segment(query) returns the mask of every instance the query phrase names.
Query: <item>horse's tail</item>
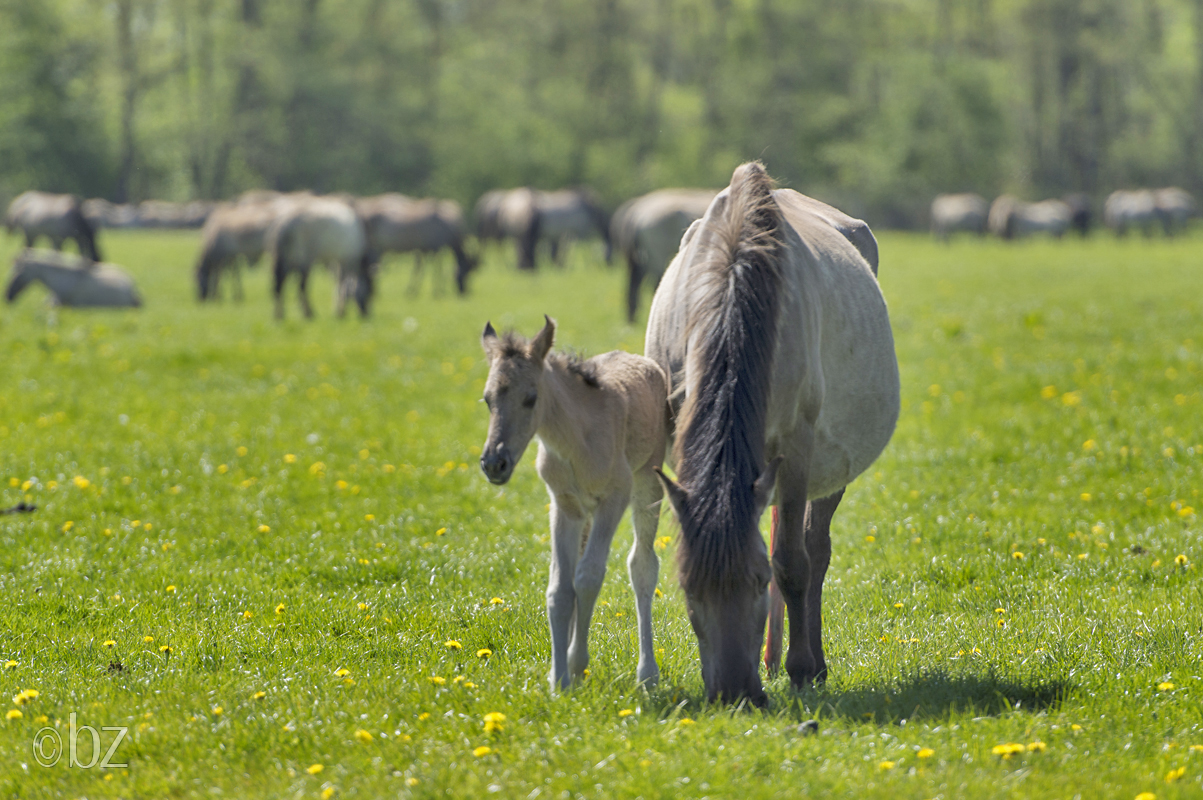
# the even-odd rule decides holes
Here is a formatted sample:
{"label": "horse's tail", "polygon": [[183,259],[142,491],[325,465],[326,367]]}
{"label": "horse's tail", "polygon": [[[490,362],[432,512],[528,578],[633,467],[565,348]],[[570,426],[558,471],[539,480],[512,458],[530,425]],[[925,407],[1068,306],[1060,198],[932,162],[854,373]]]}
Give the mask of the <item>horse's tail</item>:
{"label": "horse's tail", "polygon": [[739,264],[744,263],[757,267],[769,267],[776,271],[776,256],[779,249],[783,224],[782,213],[773,196],[773,182],[760,162],[748,162],[737,168],[732,176],[725,209],[720,210],[709,240],[713,267],[724,273]]}

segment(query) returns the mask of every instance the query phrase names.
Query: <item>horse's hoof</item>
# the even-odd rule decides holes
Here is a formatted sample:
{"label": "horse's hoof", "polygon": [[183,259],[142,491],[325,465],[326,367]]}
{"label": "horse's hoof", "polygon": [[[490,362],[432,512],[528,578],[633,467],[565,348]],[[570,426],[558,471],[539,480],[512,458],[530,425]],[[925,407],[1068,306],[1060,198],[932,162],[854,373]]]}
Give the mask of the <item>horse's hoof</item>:
{"label": "horse's hoof", "polygon": [[796,731],[799,735],[805,736],[816,735],[819,731],[819,723],[815,720],[807,720],[797,726]]}

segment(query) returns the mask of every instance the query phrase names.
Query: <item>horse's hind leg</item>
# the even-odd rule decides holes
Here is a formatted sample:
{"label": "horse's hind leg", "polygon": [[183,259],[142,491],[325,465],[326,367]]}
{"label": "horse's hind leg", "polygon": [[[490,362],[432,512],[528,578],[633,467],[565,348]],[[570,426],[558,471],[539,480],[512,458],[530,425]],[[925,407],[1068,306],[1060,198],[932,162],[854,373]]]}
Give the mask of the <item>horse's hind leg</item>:
{"label": "horse's hind leg", "polygon": [[301,270],[299,277],[298,292],[303,314],[306,319],[312,319],[314,315],[308,296],[307,284],[310,273],[310,269],[306,268]]}
{"label": "horse's hind leg", "polygon": [[658,579],[659,561],[654,549],[663,489],[654,473],[648,470],[636,476],[632,504],[632,520],[635,531],[634,540],[627,561],[628,573],[635,596],[639,642],[639,659],[636,679],[649,687],[658,683],[659,673],[653,642],[652,611],[653,599]]}
{"label": "horse's hind leg", "polygon": [[283,320],[285,315],[283,291],[287,271],[282,264],[278,263],[274,266],[273,279],[273,290],[276,319]]}
{"label": "horse's hind leg", "polygon": [[821,616],[823,583],[830,563],[831,553],[830,527],[833,516],[844,494],[844,488],[834,494],[810,503],[806,519],[805,540],[809,566],[805,604],[805,626],[809,648],[815,664],[815,682],[823,682],[827,677],[827,667],[822,643]]}
{"label": "horse's hind leg", "polygon": [[411,279],[406,291],[408,296],[412,298],[418,297],[422,280],[423,260],[421,253],[415,253],[413,270],[411,275]]}
{"label": "horse's hind leg", "polygon": [[606,574],[606,564],[615,530],[630,500],[630,489],[622,492],[617,492],[603,499],[594,513],[588,539],[573,578],[573,586],[576,597],[576,615],[572,638],[568,652],[568,667],[570,677],[574,680],[581,676],[589,662],[588,637],[592,614]]}
{"label": "horse's hind leg", "polygon": [[550,505],[552,554],[549,581],[546,594],[547,614],[551,637],[552,663],[549,676],[552,692],[570,686],[572,681],[568,668],[568,650],[576,603],[574,579],[580,554],[581,537],[585,520],[584,511],[572,500],[560,502],[553,494]]}

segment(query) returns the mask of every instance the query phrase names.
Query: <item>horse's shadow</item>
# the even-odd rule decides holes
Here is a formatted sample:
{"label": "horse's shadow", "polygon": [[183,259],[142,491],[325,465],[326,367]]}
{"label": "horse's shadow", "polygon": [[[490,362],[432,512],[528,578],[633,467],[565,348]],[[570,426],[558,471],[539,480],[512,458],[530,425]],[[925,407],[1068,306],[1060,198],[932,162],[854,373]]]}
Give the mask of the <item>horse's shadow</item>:
{"label": "horse's shadow", "polygon": [[[769,689],[770,702],[767,712],[786,721],[838,720],[846,724],[868,724],[891,725],[919,721],[941,721],[957,716],[990,717],[1016,711],[1040,711],[1056,708],[1074,687],[1058,677],[1031,681],[997,675],[992,671],[983,674],[967,673],[953,675],[940,670],[928,670],[895,681],[853,685],[843,682],[797,691],[787,684],[778,689],[776,681]],[[696,686],[658,688],[649,693],[649,705],[664,717],[689,710],[717,709]],[[746,706],[736,705],[726,707],[738,711]]]}

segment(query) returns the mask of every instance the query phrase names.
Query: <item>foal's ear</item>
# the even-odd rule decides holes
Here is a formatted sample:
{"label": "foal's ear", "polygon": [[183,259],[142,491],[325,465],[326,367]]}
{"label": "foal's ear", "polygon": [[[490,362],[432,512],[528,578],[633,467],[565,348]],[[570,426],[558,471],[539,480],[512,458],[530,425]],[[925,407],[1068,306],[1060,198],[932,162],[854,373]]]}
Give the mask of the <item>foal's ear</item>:
{"label": "foal's ear", "polygon": [[481,344],[489,360],[492,361],[495,357],[498,347],[498,337],[495,330],[491,325],[491,321],[487,321],[481,337]]}
{"label": "foal's ear", "polygon": [[553,319],[545,315],[546,322],[544,327],[530,344],[530,357],[537,362],[541,362],[545,359],[551,348],[553,343],[556,324]]}
{"label": "foal's ear", "polygon": [[758,479],[754,482],[753,491],[758,515],[762,513],[771,498],[775,486],[778,469],[784,458],[781,454],[770,461]]}
{"label": "foal's ear", "polygon": [[687,497],[685,491],[677,482],[665,475],[660,467],[654,467],[653,470],[660,481],[679,520],[682,519],[684,509]]}

